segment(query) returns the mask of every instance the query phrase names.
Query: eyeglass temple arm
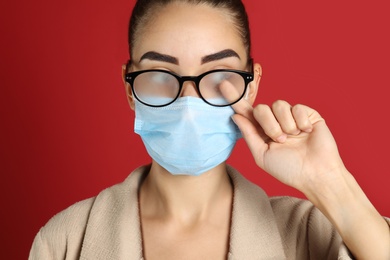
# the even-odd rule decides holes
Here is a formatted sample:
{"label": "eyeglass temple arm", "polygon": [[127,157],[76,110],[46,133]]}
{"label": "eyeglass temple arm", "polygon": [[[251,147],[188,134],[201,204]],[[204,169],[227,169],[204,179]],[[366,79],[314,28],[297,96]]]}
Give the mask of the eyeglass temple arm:
{"label": "eyeglass temple arm", "polygon": [[124,80],[126,80],[126,75],[128,72],[130,65],[131,67],[132,61],[133,60],[129,59],[126,64],[126,69],[124,75]]}

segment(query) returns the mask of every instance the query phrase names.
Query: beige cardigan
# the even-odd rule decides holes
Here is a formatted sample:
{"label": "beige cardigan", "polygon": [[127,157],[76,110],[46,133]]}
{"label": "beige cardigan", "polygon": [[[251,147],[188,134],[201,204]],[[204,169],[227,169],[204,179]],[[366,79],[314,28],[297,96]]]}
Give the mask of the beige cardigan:
{"label": "beige cardigan", "polygon": [[[235,170],[229,167],[228,171],[234,186],[234,198],[228,259],[248,260],[257,259],[352,259],[337,233],[320,211],[307,201],[289,197],[282,197],[268,198],[262,189],[247,180]],[[94,260],[143,259],[141,234],[138,204],[138,188],[148,168],[142,167],[137,169],[123,182],[104,190],[96,197],[85,200],[75,204],[53,217],[39,232],[36,236],[29,256],[29,260],[56,259],[90,259]]]}

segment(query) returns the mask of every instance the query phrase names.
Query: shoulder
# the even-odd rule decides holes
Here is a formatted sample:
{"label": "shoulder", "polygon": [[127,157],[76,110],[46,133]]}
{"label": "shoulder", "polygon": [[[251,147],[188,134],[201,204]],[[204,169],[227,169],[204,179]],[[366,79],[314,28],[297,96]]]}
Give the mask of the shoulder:
{"label": "shoulder", "polygon": [[106,228],[111,223],[118,221],[119,216],[125,214],[128,207],[137,208],[137,203],[136,196],[139,184],[146,169],[145,167],[140,167],[130,174],[125,181],[110,187],[102,191],[96,196],[76,203],[52,217],[39,231],[34,240],[30,253],[30,259],[65,259],[78,259],[80,254],[88,232],[94,234],[102,228]]}
{"label": "shoulder", "polygon": [[64,234],[68,235],[76,231],[82,230],[85,226],[87,222],[88,216],[96,197],[93,197],[88,199],[78,202],[67,208],[53,216],[41,230],[41,232],[47,233]]}
{"label": "shoulder", "polygon": [[[88,220],[88,217],[95,199],[94,197],[76,203],[55,215],[40,229],[34,240],[30,253],[30,259],[38,259],[43,258],[52,259],[60,259],[67,255],[73,254],[77,255],[80,251],[83,238]],[[67,249],[72,248],[73,252],[69,252]]]}
{"label": "shoulder", "polygon": [[40,231],[40,233],[48,234],[52,235],[61,234],[65,236],[84,230],[89,221],[90,217],[101,211],[109,210],[111,208],[115,208],[129,201],[129,197],[134,198],[134,193],[137,193],[138,187],[142,179],[143,174],[145,171],[145,167],[140,167],[131,173],[123,182],[116,184],[101,191],[96,197],[92,197],[81,201],[74,204],[52,217]]}
{"label": "shoulder", "polygon": [[336,229],[320,210],[313,205],[309,200],[285,196],[283,197],[271,197],[269,200],[281,235],[285,240],[288,250],[296,251],[293,253],[298,256],[309,255],[314,259],[320,259],[327,255],[327,259],[352,259],[349,253]]}
{"label": "shoulder", "polygon": [[274,212],[279,215],[280,214],[284,215],[288,212],[288,215],[298,215],[303,216],[310,215],[312,211],[316,211],[317,210],[311,202],[307,200],[294,197],[286,196],[278,196],[274,197],[269,197],[269,201],[272,207]]}
{"label": "shoulder", "polygon": [[334,233],[335,229],[330,222],[320,210],[313,205],[309,200],[286,196],[281,196],[279,197],[270,197],[269,200],[275,216],[276,220],[281,224],[285,225],[289,225],[293,224],[302,228],[302,226],[307,226],[307,228],[317,228],[317,231],[322,232],[327,232]]}
{"label": "shoulder", "polygon": [[281,231],[284,235],[288,235],[292,233],[303,233],[300,235],[307,235],[309,230],[310,231],[314,229],[324,235],[328,233],[331,237],[335,231],[328,219],[323,215],[321,211],[314,206],[310,201],[292,197],[285,196],[281,197],[272,197],[268,199],[270,203],[276,220]]}

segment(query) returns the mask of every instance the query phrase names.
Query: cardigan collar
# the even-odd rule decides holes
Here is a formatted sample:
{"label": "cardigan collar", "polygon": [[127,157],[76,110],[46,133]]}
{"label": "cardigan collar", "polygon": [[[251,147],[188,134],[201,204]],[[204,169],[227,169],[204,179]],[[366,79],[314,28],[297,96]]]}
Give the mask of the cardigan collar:
{"label": "cardigan collar", "polygon": [[228,173],[232,180],[234,188],[234,193],[232,219],[230,238],[229,260],[238,259],[286,259],[281,238],[271,205],[267,196],[263,190],[246,179],[234,169],[228,166]]}
{"label": "cardigan collar", "polygon": [[[128,176],[125,181],[102,191],[96,198],[91,209],[81,251],[80,259],[143,259],[141,226],[140,221],[138,199],[138,190],[143,179],[149,170],[149,167],[140,167]],[[230,235],[230,244],[228,260],[243,259],[286,259],[282,242],[271,205],[267,196],[262,189],[247,180],[235,170],[228,166],[228,173],[232,181],[234,188],[233,208]]]}

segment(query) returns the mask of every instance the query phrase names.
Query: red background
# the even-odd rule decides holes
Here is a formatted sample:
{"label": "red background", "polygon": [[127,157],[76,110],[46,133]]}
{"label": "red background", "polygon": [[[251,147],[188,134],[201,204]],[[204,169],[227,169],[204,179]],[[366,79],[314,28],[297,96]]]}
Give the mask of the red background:
{"label": "red background", "polygon": [[[91,0],[73,1],[1,1],[0,6],[0,116],[1,226],[1,259],[26,259],[34,236],[43,225],[56,213],[79,200],[95,195],[101,190],[121,181],[136,167],[149,161],[139,137],[133,133],[133,113],[128,107],[121,79],[121,65],[128,59],[127,46],[127,24],[133,1],[118,0],[114,1]],[[270,104],[277,99],[284,99],[292,103],[304,103],[317,109],[326,119],[337,141],[344,161],[381,214],[390,216],[388,162],[390,142],[389,101],[389,71],[390,51],[388,7],[384,1],[309,1],[247,1],[247,7],[250,17],[253,41],[253,57],[263,65],[263,75],[257,102]],[[261,186],[271,195],[287,194],[297,196],[301,194],[279,183],[257,168],[242,139],[229,161],[248,178]]]}

